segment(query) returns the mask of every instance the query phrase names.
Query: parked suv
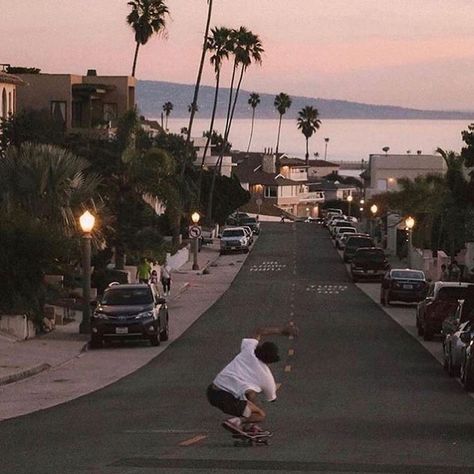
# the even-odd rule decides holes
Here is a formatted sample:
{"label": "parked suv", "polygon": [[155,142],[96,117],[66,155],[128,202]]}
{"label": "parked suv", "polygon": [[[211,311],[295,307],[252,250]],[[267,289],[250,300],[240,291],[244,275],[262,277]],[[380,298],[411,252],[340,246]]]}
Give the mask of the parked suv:
{"label": "parked suv", "polygon": [[443,321],[455,312],[458,304],[458,300],[465,299],[472,290],[473,285],[468,283],[448,282],[438,281],[431,285],[426,298],[417,305],[416,318],[416,324],[418,335],[423,336],[424,340],[431,340],[433,335],[441,332]]}
{"label": "parked suv", "polygon": [[91,336],[90,345],[94,348],[101,347],[104,340],[131,338],[148,339],[153,346],[158,346],[162,340],[166,341],[169,337],[169,319],[168,310],[165,299],[160,297],[153,287],[147,284],[112,284],[104,292],[91,317]]}
{"label": "parked suv", "polygon": [[260,232],[260,224],[258,220],[254,217],[244,217],[240,218],[240,225],[242,226],[246,226],[250,227],[253,233],[258,235]]}
{"label": "parked suv", "polygon": [[367,247],[375,247],[374,241],[371,237],[357,236],[351,236],[346,240],[343,256],[344,262],[350,262],[355,254],[357,249]]}
{"label": "parked suv", "polygon": [[374,247],[369,247],[367,248],[359,248],[355,253],[351,263],[351,275],[354,282],[356,282],[361,279],[376,279],[380,280],[388,269],[389,265],[385,255],[383,249]]}
{"label": "parked suv", "polygon": [[244,229],[241,227],[234,227],[230,228],[225,228],[221,236],[220,245],[220,253],[223,254],[229,251],[236,250],[241,251],[245,253],[249,253],[249,240]]}

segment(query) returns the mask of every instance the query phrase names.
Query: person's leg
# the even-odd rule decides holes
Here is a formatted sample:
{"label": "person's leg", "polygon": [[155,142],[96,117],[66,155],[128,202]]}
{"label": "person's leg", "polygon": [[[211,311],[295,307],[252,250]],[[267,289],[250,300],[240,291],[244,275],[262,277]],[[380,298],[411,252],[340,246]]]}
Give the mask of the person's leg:
{"label": "person's leg", "polygon": [[246,392],[247,404],[245,409],[242,415],[242,425],[244,430],[247,430],[251,428],[257,424],[255,423],[260,423],[264,421],[266,417],[266,414],[264,410],[256,404],[257,398],[257,393],[250,390]]}

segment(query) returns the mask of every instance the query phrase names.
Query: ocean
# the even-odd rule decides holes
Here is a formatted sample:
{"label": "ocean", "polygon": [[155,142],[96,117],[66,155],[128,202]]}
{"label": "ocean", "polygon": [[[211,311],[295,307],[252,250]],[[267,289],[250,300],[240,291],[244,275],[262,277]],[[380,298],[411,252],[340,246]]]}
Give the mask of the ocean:
{"label": "ocean", "polygon": [[[368,120],[332,119],[322,121],[321,127],[309,141],[310,158],[313,158],[317,152],[319,158],[325,159],[325,138],[329,138],[327,145],[327,161],[354,161],[367,160],[370,154],[383,153],[382,148],[390,147],[389,153],[404,154],[408,151],[415,154],[419,149],[425,154],[431,154],[438,148],[460,152],[462,145],[461,132],[467,129],[470,121],[446,120]],[[284,152],[291,156],[305,158],[305,138],[296,126],[296,120],[284,119],[282,123],[279,151]],[[278,120],[260,119],[255,120],[254,132],[250,151],[263,152],[265,148],[276,148]],[[234,150],[246,151],[250,135],[251,119],[237,119],[233,121],[229,139]],[[171,132],[179,133],[181,128],[188,126],[187,119],[174,119],[170,117],[167,125]],[[193,126],[193,136],[201,136],[203,131],[208,130],[209,119],[196,119]],[[214,128],[222,134],[225,124],[223,119],[217,119]]]}

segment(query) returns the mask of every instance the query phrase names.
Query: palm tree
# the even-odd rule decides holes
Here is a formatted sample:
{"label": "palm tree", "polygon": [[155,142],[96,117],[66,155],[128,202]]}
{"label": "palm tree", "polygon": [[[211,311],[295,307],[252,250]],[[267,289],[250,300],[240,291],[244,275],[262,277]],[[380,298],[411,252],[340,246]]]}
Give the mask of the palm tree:
{"label": "palm tree", "polygon": [[279,114],[279,120],[277,140],[276,149],[275,153],[278,155],[279,148],[280,134],[281,129],[282,117],[291,106],[292,102],[290,96],[282,92],[276,96],[274,100],[274,105],[277,110]]}
{"label": "palm tree", "polygon": [[131,77],[135,77],[136,66],[137,62],[139,47],[146,44],[153,34],[159,34],[163,32],[166,26],[166,22],[165,17],[169,12],[164,0],[132,0],[127,3],[132,9],[127,18],[127,23],[134,29],[136,45]]}
{"label": "palm tree", "polygon": [[174,108],[173,103],[168,101],[163,104],[163,107],[162,107],[165,114],[166,119],[165,126],[166,131],[168,131],[168,120],[169,116],[173,109]]}
{"label": "palm tree", "polygon": [[260,104],[260,97],[258,93],[251,93],[248,100],[248,104],[251,106],[252,110],[252,114],[251,129],[249,141],[247,150],[247,154],[249,152],[253,135],[254,127],[254,123],[256,107]]}
{"label": "palm tree", "polygon": [[320,128],[321,122],[318,117],[319,113],[317,109],[311,106],[306,106],[298,112],[297,126],[302,132],[305,137],[306,141],[306,152],[305,156],[306,162],[307,166],[309,162],[309,150],[308,146],[309,138]]}
{"label": "palm tree", "polygon": [[197,110],[198,97],[203,68],[204,67],[205,57],[208,45],[208,40],[211,18],[212,16],[213,0],[207,0],[208,6],[208,10],[206,24],[202,49],[201,54],[200,62],[195,86],[193,100],[191,106],[189,123],[187,129],[187,135],[186,142],[188,146],[191,138],[194,116]]}

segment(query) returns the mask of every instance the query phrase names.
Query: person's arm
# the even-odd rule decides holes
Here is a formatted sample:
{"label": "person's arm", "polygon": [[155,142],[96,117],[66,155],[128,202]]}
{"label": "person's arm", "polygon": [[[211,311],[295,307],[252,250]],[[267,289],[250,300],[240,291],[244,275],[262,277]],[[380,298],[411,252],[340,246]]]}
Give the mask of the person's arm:
{"label": "person's arm", "polygon": [[291,322],[284,326],[269,326],[257,328],[254,333],[252,337],[254,339],[260,340],[263,336],[279,335],[288,336],[292,335],[293,336],[298,336],[298,328]]}

